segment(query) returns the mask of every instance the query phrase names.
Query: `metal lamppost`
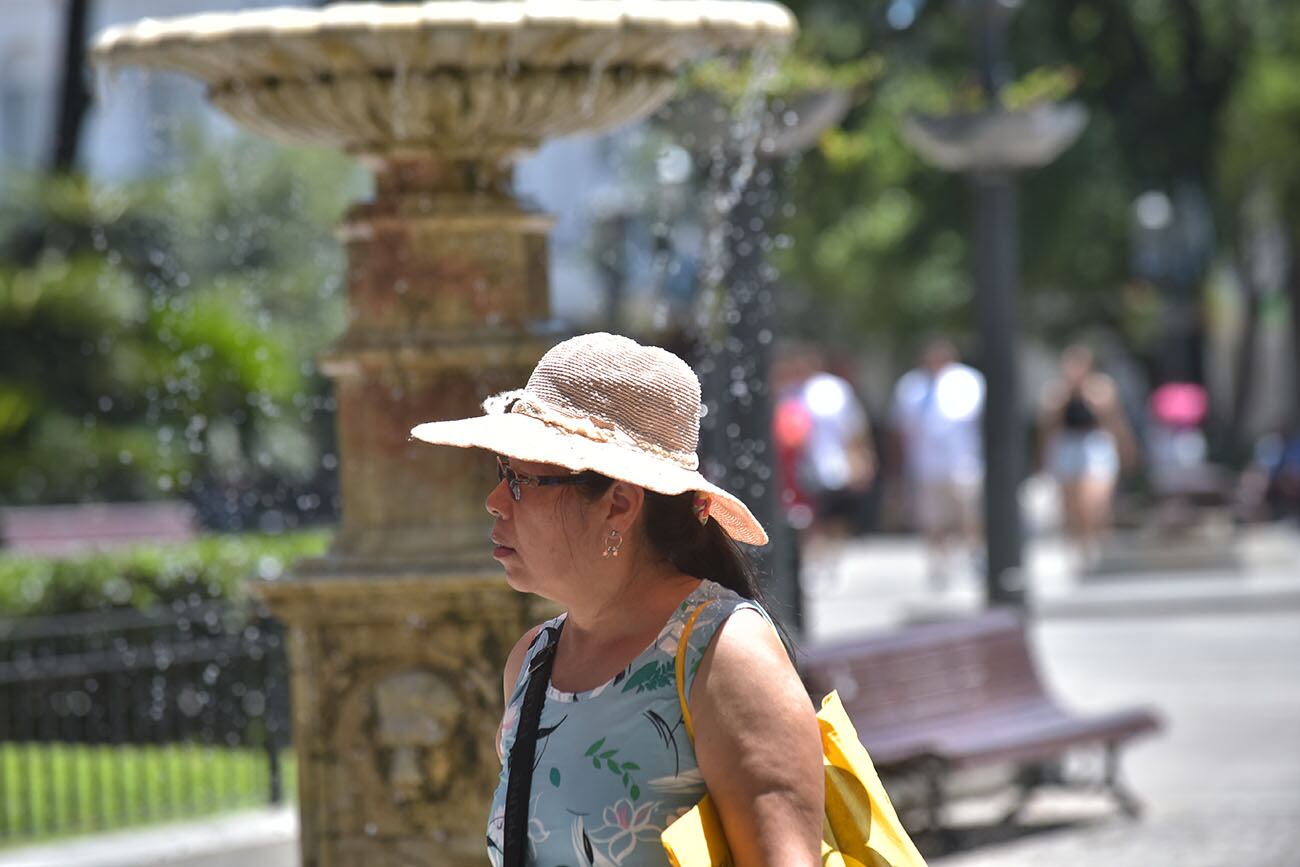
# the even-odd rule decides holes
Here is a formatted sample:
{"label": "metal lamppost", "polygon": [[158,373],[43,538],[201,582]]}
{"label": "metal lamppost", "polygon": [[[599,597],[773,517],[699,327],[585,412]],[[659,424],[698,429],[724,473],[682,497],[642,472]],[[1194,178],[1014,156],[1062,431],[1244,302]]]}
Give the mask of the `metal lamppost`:
{"label": "metal lamppost", "polygon": [[964,173],[970,181],[974,205],[972,241],[982,365],[987,379],[987,394],[983,417],[985,472],[984,494],[987,555],[986,593],[990,605],[1025,605],[1025,586],[1022,571],[1022,534],[1017,493],[1023,466],[1022,429],[1019,420],[1016,301],[1018,262],[1018,239],[1015,173],[1047,164],[1076,139],[1086,123],[1086,111],[1077,104],[1039,103],[1024,109],[1008,110],[1001,92],[1010,79],[1005,40],[1009,19],[1022,0],[966,0],[972,13],[979,80],[986,99],[981,111],[940,116],[912,115],[906,122],[903,135],[924,159],[944,170]]}

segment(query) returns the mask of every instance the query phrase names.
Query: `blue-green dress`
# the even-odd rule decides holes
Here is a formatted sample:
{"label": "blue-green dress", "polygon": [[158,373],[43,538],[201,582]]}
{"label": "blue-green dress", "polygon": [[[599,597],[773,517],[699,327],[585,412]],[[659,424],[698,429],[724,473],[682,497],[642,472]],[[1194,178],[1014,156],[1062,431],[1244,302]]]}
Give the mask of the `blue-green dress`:
{"label": "blue-green dress", "polygon": [[[686,660],[687,695],[700,660],[720,625],[737,609],[752,608],[766,616],[758,605],[713,582],[704,581],[676,609],[653,643],[610,681],[581,693],[562,692],[549,685],[540,718],[535,770],[530,793],[529,862],[537,867],[664,867],[668,862],[658,836],[667,825],[694,806],[706,791],[690,740],[683,726],[675,682],[675,653],[686,619],[703,601],[717,600],[701,612],[690,634]],[[528,651],[504,714],[502,752],[508,757],[514,740],[530,662],[546,641],[543,629]],[[501,770],[487,829],[487,844],[492,867],[501,867],[508,765]],[[565,614],[546,624],[557,625]]]}

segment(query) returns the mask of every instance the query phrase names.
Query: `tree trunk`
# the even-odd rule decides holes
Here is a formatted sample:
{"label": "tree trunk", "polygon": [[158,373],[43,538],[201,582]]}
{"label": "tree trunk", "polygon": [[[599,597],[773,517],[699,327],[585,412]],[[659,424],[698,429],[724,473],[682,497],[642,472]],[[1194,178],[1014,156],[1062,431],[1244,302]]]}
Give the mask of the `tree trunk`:
{"label": "tree trunk", "polygon": [[1288,298],[1290,329],[1290,343],[1292,356],[1290,408],[1289,417],[1291,430],[1300,429],[1300,255],[1297,251],[1300,238],[1295,238],[1288,253],[1285,284]]}
{"label": "tree trunk", "polygon": [[86,80],[86,50],[87,30],[91,0],[66,0],[62,62],[55,133],[48,168],[52,173],[63,174],[71,172],[76,166],[84,117],[90,107],[90,94]]}
{"label": "tree trunk", "polygon": [[1260,306],[1260,293],[1247,262],[1239,255],[1236,262],[1236,269],[1244,299],[1244,306],[1234,361],[1232,396],[1232,408],[1227,431],[1230,446],[1235,452],[1247,446],[1243,426],[1251,405],[1252,387],[1256,374],[1257,347]]}

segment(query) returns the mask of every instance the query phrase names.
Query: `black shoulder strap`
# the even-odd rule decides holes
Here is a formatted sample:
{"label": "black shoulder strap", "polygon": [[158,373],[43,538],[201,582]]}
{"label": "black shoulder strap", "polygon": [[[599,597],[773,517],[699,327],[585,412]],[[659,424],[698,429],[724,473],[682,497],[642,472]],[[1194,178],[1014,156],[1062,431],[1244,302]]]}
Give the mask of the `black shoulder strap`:
{"label": "black shoulder strap", "polygon": [[503,840],[503,867],[523,867],[526,858],[529,803],[540,715],[553,664],[556,647],[563,621],[558,626],[545,628],[546,645],[532,658],[528,681],[522,701],[515,739],[509,755],[507,791],[505,802]]}

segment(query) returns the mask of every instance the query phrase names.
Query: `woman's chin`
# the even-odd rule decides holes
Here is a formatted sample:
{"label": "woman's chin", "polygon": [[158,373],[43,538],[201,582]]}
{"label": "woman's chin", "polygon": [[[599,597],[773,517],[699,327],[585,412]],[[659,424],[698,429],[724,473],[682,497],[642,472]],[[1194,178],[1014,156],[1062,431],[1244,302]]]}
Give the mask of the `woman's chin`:
{"label": "woman's chin", "polygon": [[503,564],[505,568],[505,575],[508,586],[517,592],[531,594],[559,604],[554,597],[553,588],[549,588],[542,583],[538,582],[535,578],[524,570],[513,567],[513,564],[509,565]]}
{"label": "woman's chin", "polygon": [[505,576],[507,584],[515,591],[527,593],[536,593],[533,583],[525,571],[517,568],[517,564],[509,563],[501,563]]}

